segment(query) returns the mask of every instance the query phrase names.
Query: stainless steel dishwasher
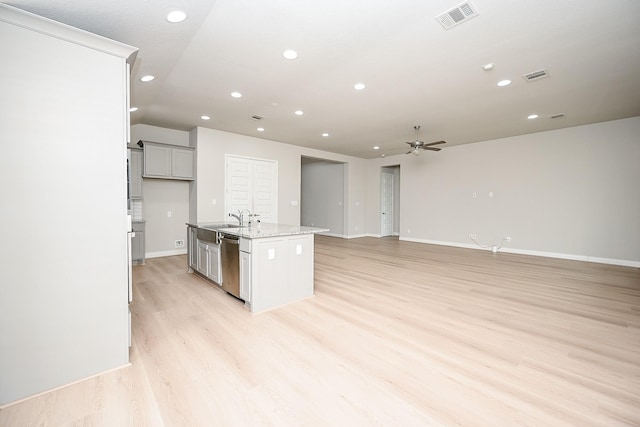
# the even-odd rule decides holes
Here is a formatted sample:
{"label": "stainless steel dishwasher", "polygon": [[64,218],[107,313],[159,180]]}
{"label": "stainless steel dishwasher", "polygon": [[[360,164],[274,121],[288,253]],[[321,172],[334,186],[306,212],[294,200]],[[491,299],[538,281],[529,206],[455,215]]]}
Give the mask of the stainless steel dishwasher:
{"label": "stainless steel dishwasher", "polygon": [[223,290],[240,299],[239,272],[239,237],[223,234],[221,240],[221,253],[222,275],[222,286]]}

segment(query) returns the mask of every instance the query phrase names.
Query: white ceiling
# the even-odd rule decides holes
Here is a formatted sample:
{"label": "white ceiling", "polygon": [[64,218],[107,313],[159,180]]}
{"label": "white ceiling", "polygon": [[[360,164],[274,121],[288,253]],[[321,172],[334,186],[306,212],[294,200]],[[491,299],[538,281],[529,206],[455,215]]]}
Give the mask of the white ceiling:
{"label": "white ceiling", "polygon": [[[426,142],[447,140],[443,147],[640,115],[640,0],[472,0],[480,15],[446,31],[434,17],[459,4],[459,0],[269,0],[9,0],[4,3],[140,48],[132,75],[132,104],[140,109],[132,114],[132,122],[185,130],[200,126],[366,158],[406,152],[405,142],[415,139],[413,125],[422,125],[420,138]],[[187,21],[176,24],[167,23],[165,15],[176,8],[188,13]],[[527,84],[521,75],[545,68],[551,77]],[[295,49],[300,57],[293,61],[282,58],[283,50]],[[146,84],[139,81],[141,75],[154,74],[156,79]],[[514,83],[501,89],[495,84],[506,77]],[[352,86],[358,82],[366,83],[366,90],[356,91]],[[494,62],[494,70],[483,71],[482,64]],[[565,119],[549,119],[555,113],[566,113]],[[235,100],[229,94],[238,90],[244,97]],[[253,114],[265,117],[259,123],[250,118]],[[537,120],[526,119],[532,112],[541,115]],[[304,110],[304,116],[294,116],[294,110]],[[210,121],[201,120],[200,115],[211,115]]]}

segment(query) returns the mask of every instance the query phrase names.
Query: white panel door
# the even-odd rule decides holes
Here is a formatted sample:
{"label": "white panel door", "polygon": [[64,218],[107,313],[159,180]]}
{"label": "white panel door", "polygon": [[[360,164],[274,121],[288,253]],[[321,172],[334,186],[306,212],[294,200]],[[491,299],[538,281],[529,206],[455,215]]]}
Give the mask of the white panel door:
{"label": "white panel door", "polygon": [[381,175],[381,236],[389,236],[393,234],[393,174],[383,173]]}
{"label": "white panel door", "polygon": [[253,214],[258,214],[258,219],[264,222],[277,222],[277,184],[278,180],[277,173],[277,162],[273,161],[252,159],[232,156],[228,156],[226,163],[226,181],[225,185],[226,195],[226,214],[233,213],[247,209]]}
{"label": "white panel door", "polygon": [[274,223],[277,222],[277,172],[276,163],[272,161],[254,161],[253,188],[253,206],[252,213],[260,215],[257,219],[266,222]]}
{"label": "white panel door", "polygon": [[238,210],[252,209],[252,161],[244,158],[228,157],[226,167],[226,181],[225,185],[226,193],[226,214],[238,212]]}

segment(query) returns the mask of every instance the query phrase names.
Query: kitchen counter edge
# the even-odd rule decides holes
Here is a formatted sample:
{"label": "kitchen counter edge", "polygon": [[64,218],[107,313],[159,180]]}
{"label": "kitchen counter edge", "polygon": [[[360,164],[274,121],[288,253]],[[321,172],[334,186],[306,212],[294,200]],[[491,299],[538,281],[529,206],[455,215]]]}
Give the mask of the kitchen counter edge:
{"label": "kitchen counter edge", "polygon": [[254,225],[241,227],[226,223],[204,223],[198,224],[190,223],[186,223],[187,226],[217,231],[221,233],[248,239],[254,239],[286,236],[312,234],[331,231],[327,228],[311,227],[282,224],[262,223],[259,225]]}

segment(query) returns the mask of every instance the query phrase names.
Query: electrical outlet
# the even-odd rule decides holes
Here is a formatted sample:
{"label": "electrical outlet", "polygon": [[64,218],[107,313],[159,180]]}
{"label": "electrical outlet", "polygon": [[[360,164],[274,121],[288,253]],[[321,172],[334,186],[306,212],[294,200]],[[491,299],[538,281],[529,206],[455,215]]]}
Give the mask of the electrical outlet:
{"label": "electrical outlet", "polygon": [[175,246],[176,248],[180,248],[184,247],[184,240],[176,240],[175,242]]}
{"label": "electrical outlet", "polygon": [[476,239],[476,234],[470,233],[469,236],[470,239]]}
{"label": "electrical outlet", "polygon": [[511,242],[511,236],[507,236],[504,238],[505,242]]}

